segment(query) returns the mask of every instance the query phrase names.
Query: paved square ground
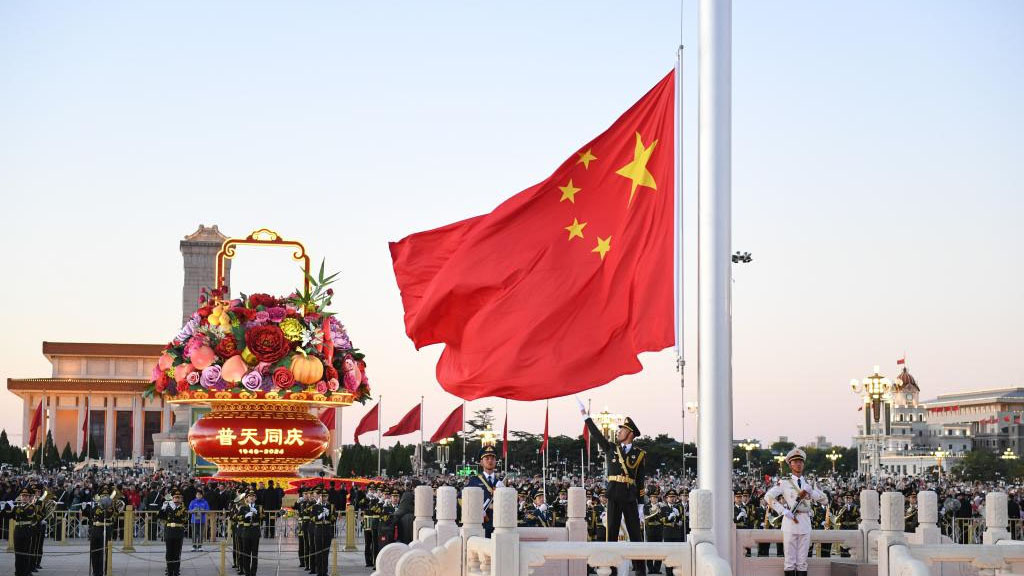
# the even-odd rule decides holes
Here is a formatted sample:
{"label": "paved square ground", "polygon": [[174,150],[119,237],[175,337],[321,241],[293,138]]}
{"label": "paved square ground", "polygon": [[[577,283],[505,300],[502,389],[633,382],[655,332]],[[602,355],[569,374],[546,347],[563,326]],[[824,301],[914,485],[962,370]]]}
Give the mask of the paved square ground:
{"label": "paved square ground", "polygon": [[[165,572],[164,545],[136,545],[134,553],[123,553],[119,543],[115,543],[112,574],[119,576],[162,576]],[[41,568],[34,576],[85,576],[89,575],[88,545],[84,542],[66,545],[46,545]],[[308,576],[307,572],[298,566],[297,547],[294,542],[279,543],[275,540],[265,540],[261,542],[258,574],[270,576]],[[187,540],[183,546],[181,576],[215,576],[219,575],[220,557],[219,544],[206,545],[203,552],[192,552]],[[357,575],[369,575],[372,570],[365,567],[363,551],[354,552],[341,552],[338,562],[338,573],[342,576]],[[0,576],[14,575],[14,554],[10,552],[0,552]],[[237,572],[231,567],[230,550],[226,557],[226,576],[237,576]]]}

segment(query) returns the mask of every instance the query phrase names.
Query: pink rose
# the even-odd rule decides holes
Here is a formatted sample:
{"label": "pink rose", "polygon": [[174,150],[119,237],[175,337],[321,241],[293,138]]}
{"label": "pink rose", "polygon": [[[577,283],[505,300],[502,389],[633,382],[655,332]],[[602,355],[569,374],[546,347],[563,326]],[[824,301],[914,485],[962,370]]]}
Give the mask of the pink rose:
{"label": "pink rose", "polygon": [[323,394],[327,392],[328,387],[327,383],[322,380],[321,380],[316,383],[316,389],[318,393]]}
{"label": "pink rose", "polygon": [[201,376],[199,372],[193,371],[187,374],[185,380],[190,386],[196,385],[199,383]]}
{"label": "pink rose", "polygon": [[339,386],[339,382],[337,378],[331,378],[327,383],[328,389],[333,392],[338,390]]}

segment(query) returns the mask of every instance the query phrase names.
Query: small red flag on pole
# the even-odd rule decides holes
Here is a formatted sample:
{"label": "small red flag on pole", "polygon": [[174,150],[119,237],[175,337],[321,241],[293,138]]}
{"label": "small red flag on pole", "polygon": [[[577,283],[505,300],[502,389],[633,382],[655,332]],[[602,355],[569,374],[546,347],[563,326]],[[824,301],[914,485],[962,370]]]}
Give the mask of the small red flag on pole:
{"label": "small red flag on pole", "polygon": [[460,404],[457,408],[453,410],[450,414],[441,424],[437,430],[430,438],[430,443],[435,443],[444,438],[455,437],[462,429],[463,424],[464,404]]}
{"label": "small red flag on pole", "polygon": [[29,447],[34,447],[38,437],[43,415],[43,401],[41,400],[35,412],[34,413],[30,423],[30,428]]}
{"label": "small red flag on pole", "polygon": [[506,409],[503,433],[503,444],[502,449],[503,459],[507,461],[508,455],[508,414]]}
{"label": "small red flag on pole", "polygon": [[359,445],[359,436],[364,433],[379,430],[379,410],[380,406],[379,401],[360,421],[357,426],[354,433],[354,441],[356,445]]}
{"label": "small red flag on pole", "polygon": [[386,431],[383,436],[401,436],[421,429],[421,405],[418,404],[411,409],[401,420]]}

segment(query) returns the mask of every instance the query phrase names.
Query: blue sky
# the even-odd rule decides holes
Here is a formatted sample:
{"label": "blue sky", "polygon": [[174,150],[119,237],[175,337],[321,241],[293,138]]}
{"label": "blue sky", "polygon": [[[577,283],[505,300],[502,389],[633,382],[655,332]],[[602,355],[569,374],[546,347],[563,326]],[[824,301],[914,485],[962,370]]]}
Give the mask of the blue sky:
{"label": "blue sky", "polygon": [[[456,404],[432,379],[439,346],[416,353],[405,336],[386,241],[484,212],[547,175],[580,145],[604,129],[672,67],[680,33],[680,6],[674,2],[375,2],[174,2],[8,2],[0,3],[0,184],[6,330],[0,330],[0,379],[48,375],[40,341],[164,342],[177,328],[182,267],[177,241],[204,222],[240,236],[265,225],[300,240],[342,274],[337,311],[368,358],[375,391],[385,395],[385,421],[399,418],[423,393],[429,429]],[[880,363],[889,374],[904,351],[925,395],[1021,384],[1022,272],[1018,260],[1024,153],[1024,4],[1014,1],[932,2],[734,2],[734,248],[754,252],[755,262],[735,271],[735,436],[808,440],[820,433],[846,444],[859,417],[848,382]],[[679,384],[672,351],[644,355],[645,371],[589,393],[595,405],[632,415],[645,432],[679,434]],[[696,1],[684,2],[687,250],[687,400],[696,392],[695,332]],[[262,254],[236,265],[236,287],[291,288],[291,266]],[[512,403],[511,428],[541,430],[544,405]],[[579,433],[571,399],[552,401],[553,432]],[[20,421],[20,402],[3,390],[0,415],[6,423]],[[347,431],[367,408],[355,407],[344,415]]]}

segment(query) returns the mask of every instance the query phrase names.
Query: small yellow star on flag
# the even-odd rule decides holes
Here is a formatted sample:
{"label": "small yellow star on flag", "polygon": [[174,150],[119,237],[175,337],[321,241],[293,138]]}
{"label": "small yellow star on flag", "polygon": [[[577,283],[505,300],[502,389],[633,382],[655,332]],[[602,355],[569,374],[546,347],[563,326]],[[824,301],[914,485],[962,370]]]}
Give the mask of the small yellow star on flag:
{"label": "small yellow star on flag", "polygon": [[589,149],[582,153],[578,153],[579,159],[576,164],[584,164],[585,169],[589,169],[589,163],[597,159],[597,157],[592,154],[592,149]]}
{"label": "small yellow star on flag", "polygon": [[642,138],[639,132],[637,132],[634,154],[634,159],[615,173],[631,180],[632,184],[628,205],[630,205],[638,187],[642,186],[656,190],[657,186],[653,176],[646,167],[658,142],[656,139],[648,148],[643,145]]}
{"label": "small yellow star on flag", "polygon": [[575,203],[574,198],[575,194],[579,192],[581,188],[574,187],[572,179],[571,178],[566,186],[559,187],[559,189],[562,193],[562,197],[560,198],[560,202],[565,201],[567,198],[571,203]]}
{"label": "small yellow star on flag", "polygon": [[573,222],[570,226],[564,227],[569,233],[568,241],[569,239],[570,241],[575,237],[583,238],[583,230],[587,224],[586,222],[580,223],[575,217]]}
{"label": "small yellow star on flag", "polygon": [[611,236],[605,239],[598,237],[597,242],[597,246],[591,251],[599,253],[602,261],[604,260],[606,253],[610,250],[610,246]]}

